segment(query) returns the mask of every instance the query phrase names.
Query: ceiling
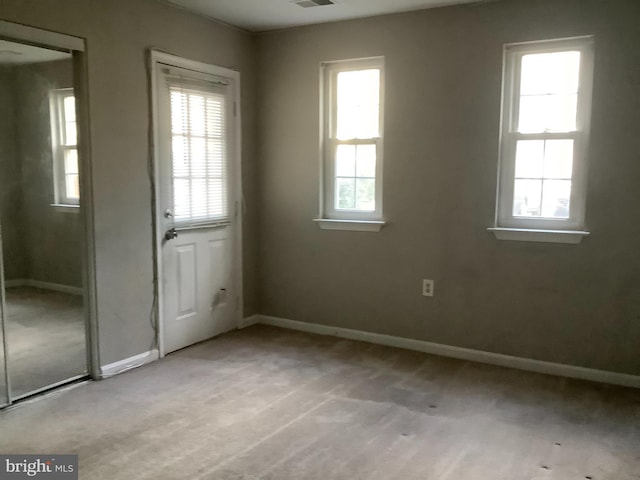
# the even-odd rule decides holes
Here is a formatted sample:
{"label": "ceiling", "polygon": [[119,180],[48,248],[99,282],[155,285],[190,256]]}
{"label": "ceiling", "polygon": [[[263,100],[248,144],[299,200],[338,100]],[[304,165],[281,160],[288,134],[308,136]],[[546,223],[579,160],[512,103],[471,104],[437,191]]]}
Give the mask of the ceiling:
{"label": "ceiling", "polygon": [[9,64],[13,65],[45,62],[66,59],[72,56],[68,53],[62,52],[23,44],[0,40],[0,65],[5,65]]}
{"label": "ceiling", "polygon": [[301,3],[310,4],[310,1],[290,0],[163,0],[169,3],[182,7],[186,9],[250,31],[258,32],[297,26],[373,16],[406,11],[418,10],[446,5],[470,3],[483,0],[333,0],[333,5],[314,6],[310,8],[303,8],[295,3]]}

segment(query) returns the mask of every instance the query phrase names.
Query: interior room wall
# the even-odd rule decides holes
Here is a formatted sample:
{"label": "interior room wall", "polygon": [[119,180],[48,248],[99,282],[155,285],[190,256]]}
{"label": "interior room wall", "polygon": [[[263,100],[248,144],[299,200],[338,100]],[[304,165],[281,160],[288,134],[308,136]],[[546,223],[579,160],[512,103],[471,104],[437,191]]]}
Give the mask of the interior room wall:
{"label": "interior room wall", "polygon": [[22,279],[28,277],[28,265],[24,249],[23,212],[21,189],[21,173],[18,153],[17,136],[15,117],[15,69],[8,66],[0,66],[0,131],[0,222],[2,230],[3,255],[4,259],[4,275],[7,280]]}
{"label": "interior room wall", "polygon": [[244,224],[244,315],[257,313],[256,201],[257,183],[255,158],[255,62],[253,37],[245,32],[152,0],[2,0],[1,19],[84,38],[87,45],[89,105],[90,110],[97,281],[97,310],[101,364],[105,365],[147,351],[154,346],[154,331],[149,320],[153,305],[153,276],[151,183],[148,175],[150,110],[146,52],[151,46],[187,58],[238,70],[242,76],[243,191],[246,205]]}
{"label": "interior room wall", "polygon": [[83,234],[79,215],[54,209],[51,205],[54,201],[53,165],[51,137],[51,115],[49,101],[50,90],[73,87],[73,62],[69,60],[14,66],[14,77],[16,139],[18,146],[21,183],[20,191],[23,207],[21,220],[23,256],[28,267],[25,279],[76,287],[82,287],[82,256]]}
{"label": "interior room wall", "polygon": [[[640,232],[640,137],[636,128],[640,123],[640,3],[634,0],[511,0],[450,7],[265,33],[259,36],[260,265],[261,313],[289,319],[374,332],[535,359],[640,375],[640,252],[637,245]],[[498,241],[485,229],[493,224],[496,188],[503,44],[595,34],[596,52],[586,225],[592,234],[579,245]],[[384,174],[384,214],[389,223],[378,233],[320,230],[312,220],[319,214],[319,62],[384,55],[386,64]],[[423,278],[435,279],[435,297],[427,298],[420,295]]]}

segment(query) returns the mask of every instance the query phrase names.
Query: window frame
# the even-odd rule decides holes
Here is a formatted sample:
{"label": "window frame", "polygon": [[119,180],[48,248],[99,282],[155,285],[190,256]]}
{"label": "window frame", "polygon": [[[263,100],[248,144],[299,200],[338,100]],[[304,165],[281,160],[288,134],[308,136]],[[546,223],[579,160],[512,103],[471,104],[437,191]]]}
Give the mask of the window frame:
{"label": "window frame", "polygon": [[[583,234],[585,214],[588,146],[590,129],[593,80],[593,47],[594,41],[592,35],[562,39],[508,44],[504,46],[499,165],[495,223],[495,229],[536,230],[543,232],[579,232]],[[579,51],[581,55],[575,131],[562,132],[522,133],[517,131],[519,110],[521,63],[523,55],[543,53],[563,52],[564,51]],[[520,217],[513,215],[513,205],[515,174],[515,159],[517,140],[541,140],[564,139],[574,139],[574,154],[571,181],[571,194],[569,204],[569,218],[558,218]]]}
{"label": "window frame", "polygon": [[64,100],[69,97],[75,97],[75,92],[73,88],[52,89],[49,94],[50,102],[51,134],[53,165],[54,206],[59,207],[79,207],[81,192],[77,198],[67,196],[66,185],[66,179],[67,175],[65,163],[65,153],[70,150],[75,150],[78,154],[78,179],[80,179],[80,161],[77,137],[75,145],[67,145],[65,141],[66,134],[65,129],[66,121],[64,109]]}
{"label": "window frame", "polygon": [[[334,61],[321,63],[321,180],[320,197],[321,218],[317,219],[323,228],[346,230],[371,230],[370,226],[373,225],[373,230],[378,230],[383,223],[383,162],[384,112],[384,57],[370,57],[366,58]],[[378,69],[380,73],[379,96],[379,136],[363,139],[353,139],[339,140],[336,135],[337,115],[337,77],[340,72],[362,70]],[[335,158],[338,145],[376,145],[375,196],[375,211],[337,209],[335,205]]]}

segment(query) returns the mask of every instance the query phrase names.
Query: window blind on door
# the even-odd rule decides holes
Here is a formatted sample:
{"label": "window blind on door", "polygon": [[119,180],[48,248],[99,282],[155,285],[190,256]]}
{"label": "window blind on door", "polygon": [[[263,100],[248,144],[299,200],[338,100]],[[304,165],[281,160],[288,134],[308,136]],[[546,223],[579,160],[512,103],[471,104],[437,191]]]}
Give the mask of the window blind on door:
{"label": "window blind on door", "polygon": [[216,223],[228,220],[228,170],[226,137],[226,95],[225,86],[219,83],[196,81],[179,77],[168,77],[167,81],[170,95],[172,179],[174,221],[181,225]]}

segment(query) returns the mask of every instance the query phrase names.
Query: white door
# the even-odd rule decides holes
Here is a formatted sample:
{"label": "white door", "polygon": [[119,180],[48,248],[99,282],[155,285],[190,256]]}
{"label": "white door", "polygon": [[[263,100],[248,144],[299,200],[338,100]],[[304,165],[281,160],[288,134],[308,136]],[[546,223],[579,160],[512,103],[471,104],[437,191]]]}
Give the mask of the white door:
{"label": "white door", "polygon": [[168,353],[235,328],[239,311],[238,273],[236,242],[238,215],[234,189],[235,166],[235,119],[233,98],[234,80],[201,73],[156,62],[157,140],[158,146],[157,201],[160,266],[161,311],[163,352]]}

